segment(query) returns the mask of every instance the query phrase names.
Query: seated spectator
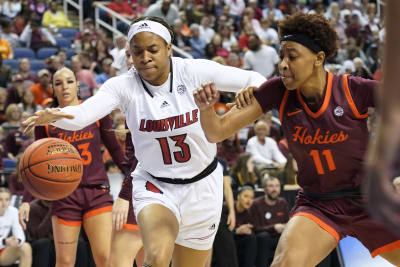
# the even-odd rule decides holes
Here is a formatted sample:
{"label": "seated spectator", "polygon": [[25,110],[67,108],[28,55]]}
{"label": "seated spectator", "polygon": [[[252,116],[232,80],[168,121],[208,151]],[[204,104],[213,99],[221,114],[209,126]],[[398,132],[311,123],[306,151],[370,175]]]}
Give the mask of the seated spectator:
{"label": "seated spectator", "polygon": [[211,42],[214,46],[216,50],[216,56],[219,56],[225,59],[229,56],[230,51],[222,46],[222,38],[220,34],[216,33],[213,37],[211,41]]}
{"label": "seated spectator", "polygon": [[400,194],[400,176],[396,176],[393,180],[392,183],[396,192],[399,194]]}
{"label": "seated spectator", "polygon": [[180,19],[176,19],[173,25],[174,37],[174,41],[173,39],[172,44],[185,51],[190,51],[191,49],[190,44],[189,37],[183,35],[182,32],[182,22]]}
{"label": "seated spectator", "polygon": [[36,17],[41,20],[43,19],[43,16],[46,11],[48,8],[47,2],[44,0],[32,0],[29,6],[33,12],[34,12]]}
{"label": "seated spectator", "polygon": [[200,36],[199,25],[195,23],[193,23],[190,27],[191,33],[192,31],[192,36],[189,40],[190,48],[191,48],[190,53],[194,58],[205,58],[205,51],[206,43],[204,39]]}
{"label": "seated spectator", "polygon": [[48,98],[44,99],[41,103],[41,105],[37,105],[35,102],[33,93],[29,90],[25,90],[23,95],[21,103],[20,103],[17,105],[21,108],[22,112],[26,112],[30,114],[32,114],[36,112],[37,111],[42,109],[42,104],[43,106]]}
{"label": "seated spectator", "polygon": [[234,34],[233,30],[233,26],[232,26],[228,24],[220,24],[218,31],[222,38],[222,47],[230,51],[233,43],[237,43],[237,40]]}
{"label": "seated spectator", "polygon": [[20,13],[22,8],[21,1],[17,0],[4,0],[6,1],[2,2],[2,8],[1,12],[10,22]]}
{"label": "seated spectator", "polygon": [[32,73],[31,72],[31,64],[29,59],[27,58],[22,58],[19,60],[18,67],[18,73],[21,75],[24,82],[24,88],[27,89],[31,87],[33,85],[38,82],[38,77]]}
{"label": "seated spectator", "polygon": [[19,37],[15,32],[15,28],[13,23],[10,23],[6,21],[2,20],[1,23],[1,30],[2,28],[1,39],[2,39],[6,40],[10,45],[12,48],[21,46],[20,42]]}
{"label": "seated spectator", "polygon": [[236,134],[217,144],[217,153],[218,157],[222,158],[228,165],[230,167],[232,167],[237,160],[240,155],[240,154],[244,152],[240,144],[237,134]]}
{"label": "seated spectator", "polygon": [[226,61],[228,63],[226,64],[233,67],[242,68],[243,66],[243,61],[239,54],[234,52],[230,52],[230,53]]}
{"label": "seated spectator", "polygon": [[273,28],[271,26],[270,20],[267,18],[265,18],[261,20],[260,28],[256,31],[256,32],[259,37],[264,44],[271,45],[271,46],[276,45],[279,43],[278,32]]}
{"label": "seated spectator", "polygon": [[56,53],[55,55],[59,57],[59,60],[60,68],[65,67],[66,67],[67,55],[65,50],[63,49],[59,49]]}
{"label": "seated spectator", "polygon": [[258,179],[254,171],[254,164],[253,159],[252,159],[250,154],[241,154],[233,165],[230,172],[232,179],[232,190],[236,190],[241,186],[249,185],[254,187],[258,183]]}
{"label": "seated spectator", "polygon": [[259,121],[255,124],[254,128],[256,136],[249,139],[246,146],[246,152],[250,154],[256,164],[256,169],[261,173],[264,169],[270,174],[278,175],[285,165],[287,161],[286,159],[280,151],[277,144],[275,140],[269,137],[268,138],[269,130],[269,125],[264,121]]}
{"label": "seated spectator", "polygon": [[52,1],[49,5],[49,9],[44,13],[42,20],[42,24],[44,27],[57,28],[72,27],[72,24],[65,15],[63,11],[57,11],[57,3],[56,1]]}
{"label": "seated spectator", "polygon": [[17,73],[12,76],[12,85],[11,87],[7,89],[7,98],[6,103],[7,107],[8,105],[13,103],[17,104],[21,102],[25,90],[23,84],[23,79],[21,74]]}
{"label": "seated spectator", "polygon": [[90,42],[95,42],[98,38],[93,20],[90,18],[86,18],[83,23],[83,28],[76,36],[75,35],[74,46],[78,48],[83,46],[81,44],[84,33],[87,33],[89,38]]}
{"label": "seated spectator", "polygon": [[107,47],[107,46],[104,40],[99,39],[96,43],[93,55],[93,61],[98,63],[94,70],[97,74],[98,73],[102,72],[102,63],[106,58],[113,59],[113,58],[109,53]]}
{"label": "seated spectator", "polygon": [[13,51],[11,46],[8,41],[5,38],[4,39],[2,34],[0,34],[0,52],[2,59],[12,59],[14,55],[13,56]]}
{"label": "seated spectator", "polygon": [[115,61],[118,54],[121,50],[125,49],[125,48],[127,41],[125,36],[123,35],[119,35],[115,40],[115,45],[114,47],[109,53],[113,58]]}
{"label": "seated spectator", "polygon": [[253,70],[259,73],[266,78],[270,78],[274,74],[276,70],[276,66],[279,61],[279,57],[275,49],[270,46],[262,44],[260,38],[255,34],[250,34],[248,41],[248,49],[244,56],[244,67],[242,68],[249,70]]}
{"label": "seated spectator", "polygon": [[281,190],[281,184],[277,178],[271,176],[266,178],[265,178],[263,182],[265,195],[255,199],[250,211],[255,220],[255,225],[253,230],[257,233],[263,232],[263,241],[268,240],[267,245],[264,245],[262,249],[263,253],[263,259],[267,262],[262,266],[268,266],[271,264],[280,236],[284,229],[289,219],[289,209],[287,201],[283,198],[279,197]]}
{"label": "seated spectator", "polygon": [[38,72],[39,83],[36,84],[29,88],[32,92],[34,96],[36,106],[37,105],[41,105],[42,101],[45,99],[53,96],[53,92],[52,87],[50,83],[51,78],[50,73],[47,69],[43,69]]}
{"label": "seated spectator", "polygon": [[95,90],[97,90],[97,85],[94,79],[94,77],[92,73],[88,70],[82,68],[82,64],[78,55],[71,57],[71,69],[73,70],[80,85],[79,94],[80,94],[80,98],[84,100],[88,98],[94,94]]}
{"label": "seated spectator", "polygon": [[7,129],[16,129],[20,127],[21,125],[22,111],[20,107],[16,104],[14,103],[9,105],[8,104],[6,111],[6,118],[7,120],[1,124],[1,127],[7,131]]}
{"label": "seated spectator", "polygon": [[173,4],[171,0],[161,0],[149,6],[145,13],[144,12],[144,16],[154,16],[159,17],[165,20],[168,24],[173,25],[174,25],[175,20],[179,18],[179,11],[177,7]]}
{"label": "seated spectator", "polygon": [[205,40],[207,44],[211,42],[213,35],[214,37],[215,32],[213,28],[211,27],[210,26],[210,20],[208,16],[204,16],[201,20],[201,24],[199,27],[200,32],[200,36]]}
{"label": "seated spectator", "polygon": [[43,47],[54,47],[57,45],[56,41],[54,37],[50,31],[43,27],[41,27],[40,22],[39,22],[35,20],[31,20],[25,27],[22,33],[21,32],[20,40],[25,43],[27,47],[29,47],[35,51]]}
{"label": "seated spectator", "polygon": [[[107,7],[112,10],[121,15],[125,18],[129,20],[133,20],[136,16],[132,7],[126,0],[115,0],[108,3]],[[129,26],[129,25],[122,21],[118,21],[117,23],[117,27],[119,31],[125,34],[128,32]]]}
{"label": "seated spectator", "polygon": [[94,51],[94,47],[93,50],[89,52],[90,51],[80,51],[78,54],[79,58],[81,63],[82,69],[88,70],[94,75],[96,75],[100,70],[99,66],[98,66],[96,61],[93,60]]}
{"label": "seated spectator", "polygon": [[30,267],[32,263],[32,251],[31,247],[25,240],[25,235],[21,226],[19,222],[18,214],[18,210],[15,208],[10,206],[10,201],[11,195],[10,191],[6,188],[2,187],[0,190],[0,224],[2,227],[2,231],[0,231],[0,265],[5,266],[14,264],[15,261],[19,260],[19,267]]}
{"label": "seated spectator", "polygon": [[104,71],[95,77],[95,81],[99,86],[106,82],[107,80],[113,76],[113,72],[111,66],[113,62],[113,60],[109,58],[105,58],[102,62],[102,71]]}
{"label": "seated spectator", "polygon": [[60,58],[56,55],[52,55],[52,56],[46,59],[45,61],[47,65],[47,69],[49,70],[51,76],[58,70],[62,67]]}
{"label": "seated spectator", "polygon": [[[37,199],[31,202],[30,207],[29,221],[27,223],[27,236],[32,245],[33,255],[33,262],[32,267],[51,267],[55,266],[55,251],[52,227],[51,214],[51,202],[49,201]],[[88,261],[88,256],[86,248],[86,243],[82,238],[78,238],[78,243],[75,267],[85,267],[89,266]]]}
{"label": "seated spectator", "polygon": [[0,124],[4,123],[7,119],[6,120],[6,115],[7,102],[6,104],[7,98],[7,90],[4,88],[0,87]]}
{"label": "seated spectator", "polygon": [[368,68],[365,65],[362,59],[358,57],[357,57],[353,59],[353,62],[355,70],[352,74],[352,75],[361,77],[365,79],[373,79],[372,74]]}

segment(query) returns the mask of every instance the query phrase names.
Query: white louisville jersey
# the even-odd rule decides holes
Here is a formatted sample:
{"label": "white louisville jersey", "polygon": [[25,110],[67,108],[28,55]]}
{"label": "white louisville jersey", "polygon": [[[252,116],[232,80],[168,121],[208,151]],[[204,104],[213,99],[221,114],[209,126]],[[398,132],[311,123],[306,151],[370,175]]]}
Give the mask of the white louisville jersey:
{"label": "white louisville jersey", "polygon": [[135,149],[135,155],[139,162],[139,166],[154,176],[172,178],[192,178],[205,169],[212,161],[216,154],[216,145],[207,141],[200,122],[200,113],[194,100],[193,91],[203,83],[214,81],[218,89],[229,91],[236,91],[248,85],[258,86],[266,80],[258,73],[225,66],[206,60],[191,60],[172,57],[172,70],[168,80],[161,86],[152,86],[146,82],[142,81],[137,71],[133,69],[117,77],[111,78],[102,86],[97,94],[80,105],[63,108],[64,112],[75,115],[75,120],[62,120],[54,123],[55,126],[73,130],[111,112],[114,108],[119,108],[126,117],[126,121],[132,135],[132,139]]}

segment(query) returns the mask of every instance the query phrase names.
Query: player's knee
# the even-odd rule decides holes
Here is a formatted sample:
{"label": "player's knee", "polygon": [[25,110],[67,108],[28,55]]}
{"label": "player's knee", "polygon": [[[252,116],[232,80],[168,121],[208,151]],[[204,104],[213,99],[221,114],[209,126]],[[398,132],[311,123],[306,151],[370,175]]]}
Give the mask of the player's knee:
{"label": "player's knee", "polygon": [[145,251],[145,263],[151,266],[162,266],[169,263],[171,259],[172,255],[172,249],[167,246],[160,245],[156,245],[151,247]]}
{"label": "player's knee", "polygon": [[29,243],[26,242],[19,247],[18,252],[19,256],[22,258],[32,258],[32,249]]}
{"label": "player's knee", "polygon": [[98,253],[94,256],[95,258],[96,266],[100,266],[99,267],[103,266],[107,266],[107,265],[109,262],[109,253],[103,252],[99,253]]}
{"label": "player's knee", "polygon": [[288,249],[284,251],[277,251],[275,254],[271,267],[287,267],[308,266],[306,260],[305,262],[302,258],[298,257],[297,253],[288,253]]}
{"label": "player's knee", "polygon": [[75,261],[76,259],[75,255],[70,254],[66,253],[58,256],[56,252],[56,265],[62,267],[72,267],[75,265]]}

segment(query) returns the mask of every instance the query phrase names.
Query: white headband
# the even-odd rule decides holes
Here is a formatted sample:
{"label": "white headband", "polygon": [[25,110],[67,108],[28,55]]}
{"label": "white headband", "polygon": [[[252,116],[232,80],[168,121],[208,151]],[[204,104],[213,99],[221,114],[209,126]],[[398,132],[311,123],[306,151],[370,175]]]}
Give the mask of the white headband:
{"label": "white headband", "polygon": [[158,35],[164,39],[167,43],[167,44],[171,43],[171,35],[169,31],[165,26],[160,23],[154,21],[148,20],[143,20],[132,24],[128,33],[128,41],[129,43],[136,34],[142,32],[151,32]]}

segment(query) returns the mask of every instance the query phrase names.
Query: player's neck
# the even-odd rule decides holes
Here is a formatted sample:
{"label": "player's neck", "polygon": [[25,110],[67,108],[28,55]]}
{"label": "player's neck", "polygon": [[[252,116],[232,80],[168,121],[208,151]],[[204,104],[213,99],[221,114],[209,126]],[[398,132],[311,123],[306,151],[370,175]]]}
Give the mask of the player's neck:
{"label": "player's neck", "polygon": [[311,77],[301,86],[300,90],[303,96],[308,99],[313,99],[317,101],[321,98],[324,92],[326,86],[327,78],[327,73],[324,68],[321,67],[316,70],[315,74],[311,75]]}
{"label": "player's neck", "polygon": [[164,84],[168,79],[170,72],[170,70],[171,64],[168,64],[164,72],[158,77],[153,81],[146,81],[149,83],[154,86],[159,86]]}

